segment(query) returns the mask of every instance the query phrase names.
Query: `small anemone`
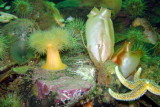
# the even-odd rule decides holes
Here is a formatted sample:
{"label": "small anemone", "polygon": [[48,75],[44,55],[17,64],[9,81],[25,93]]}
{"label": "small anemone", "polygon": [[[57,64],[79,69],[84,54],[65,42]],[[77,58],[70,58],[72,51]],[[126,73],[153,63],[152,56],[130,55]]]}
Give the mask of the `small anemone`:
{"label": "small anemone", "polygon": [[145,41],[143,40],[147,41],[147,40],[144,35],[142,30],[137,28],[132,28],[128,29],[125,35],[128,40],[134,42],[138,41],[143,42]]}
{"label": "small anemone", "polygon": [[45,31],[37,31],[31,34],[29,41],[29,43],[30,47],[35,49],[38,53],[45,53],[46,51],[46,47],[47,49],[48,44],[51,44],[59,50],[62,50],[67,47],[69,48],[69,47],[74,44],[70,44],[70,40],[72,39],[68,31],[64,29],[58,27],[54,27],[50,29]]}
{"label": "small anemone", "polygon": [[32,10],[30,3],[24,0],[16,0],[13,2],[14,10],[17,14],[17,15],[25,17],[23,16],[25,16],[29,14]]}
{"label": "small anemone", "polygon": [[3,36],[0,36],[0,57],[2,60],[5,54],[6,54],[6,50],[8,47],[7,43],[8,45],[7,40],[7,38]]}
{"label": "small anemone", "polygon": [[29,43],[30,47],[35,49],[37,52],[41,53],[45,53],[47,54],[46,59],[46,63],[41,67],[47,70],[62,70],[66,68],[67,67],[66,65],[62,63],[62,61],[60,57],[59,50],[63,50],[65,48],[70,48],[72,47],[71,36],[70,36],[68,31],[64,29],[56,27],[54,27],[46,31],[37,31],[32,34],[31,35],[29,39]]}
{"label": "small anemone", "polygon": [[136,43],[134,43],[131,49],[133,51],[139,50],[142,51],[142,55],[143,54],[141,58],[142,61],[144,62],[148,62],[150,60],[151,56],[149,55],[149,51],[145,44],[146,43],[138,42]]}
{"label": "small anemone", "polygon": [[75,19],[67,24],[66,25],[66,29],[67,29],[71,32],[73,36],[75,36],[81,33],[81,32],[84,33],[85,31],[85,23],[83,19],[79,18],[75,18]]}
{"label": "small anemone", "polygon": [[146,5],[144,1],[145,0],[125,0],[124,4],[123,5],[124,8],[127,13],[134,18],[138,16],[140,16],[144,15],[145,9],[146,9]]}
{"label": "small anemone", "polygon": [[76,54],[78,51],[78,53],[82,53],[86,51],[86,49],[84,47],[84,43],[86,43],[85,34],[85,23],[83,19],[79,18],[76,18],[74,19],[65,26],[67,30],[68,29],[69,30],[73,38],[76,39],[77,43],[73,51],[71,52],[74,54]]}

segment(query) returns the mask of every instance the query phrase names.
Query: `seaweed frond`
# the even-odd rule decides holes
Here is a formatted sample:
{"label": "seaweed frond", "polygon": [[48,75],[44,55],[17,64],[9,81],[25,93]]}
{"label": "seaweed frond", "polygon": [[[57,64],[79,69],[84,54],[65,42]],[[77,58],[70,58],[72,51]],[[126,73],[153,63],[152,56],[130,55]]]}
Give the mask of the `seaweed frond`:
{"label": "seaweed frond", "polygon": [[146,4],[144,1],[145,0],[125,0],[123,6],[124,10],[132,17],[134,18],[140,16],[144,15],[145,14]]}
{"label": "seaweed frond", "polygon": [[0,58],[3,59],[5,54],[6,54],[7,51],[6,51],[8,47],[8,41],[6,37],[2,36],[0,36]]}

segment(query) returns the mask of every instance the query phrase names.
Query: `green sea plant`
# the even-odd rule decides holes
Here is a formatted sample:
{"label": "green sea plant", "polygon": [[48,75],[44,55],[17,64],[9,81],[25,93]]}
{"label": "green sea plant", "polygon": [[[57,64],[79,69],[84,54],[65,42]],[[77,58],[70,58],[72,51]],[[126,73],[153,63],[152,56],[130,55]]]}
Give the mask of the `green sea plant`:
{"label": "green sea plant", "polygon": [[2,36],[0,36],[0,58],[3,59],[5,54],[6,54],[8,46],[8,41],[6,37]]}
{"label": "green sea plant", "polygon": [[137,41],[141,42],[145,42],[146,40],[145,36],[144,35],[142,30],[137,28],[129,28],[126,32],[126,34],[124,34],[124,38],[125,38],[132,42],[132,43],[139,42]]}
{"label": "green sea plant", "polygon": [[132,17],[134,18],[138,16],[141,16],[145,14],[146,5],[144,1],[145,0],[125,0],[123,6],[123,7],[126,12],[127,13]]}
{"label": "green sea plant", "polygon": [[67,67],[66,65],[62,63],[59,52],[59,50],[63,50],[67,48],[71,48],[73,46],[72,42],[72,38],[67,30],[58,27],[54,27],[46,31],[37,31],[34,33],[30,35],[29,42],[30,47],[35,49],[36,52],[41,53],[46,53],[47,55],[46,64],[41,67],[48,70],[61,70],[66,68]]}
{"label": "green sea plant", "polygon": [[66,30],[67,28],[72,34],[72,35],[76,37],[77,36],[82,33],[84,34],[85,30],[85,23],[83,19],[79,18],[74,18],[73,21],[70,22],[66,24],[65,28],[66,26]]}
{"label": "green sea plant", "polygon": [[21,97],[19,96],[15,93],[9,93],[7,94],[3,97],[0,99],[0,106],[3,107],[24,107],[24,105],[23,105]]}
{"label": "green sea plant", "polygon": [[133,44],[131,49],[132,51],[139,50],[141,51],[143,55],[142,54],[141,61],[146,62],[150,62],[148,61],[152,58],[151,57],[149,54],[149,50],[146,45],[146,44],[142,42],[138,42]]}
{"label": "green sea plant", "polygon": [[14,10],[17,14],[18,15],[24,17],[29,14],[30,14],[32,10],[32,6],[31,5],[28,1],[24,0],[14,0],[13,2]]}
{"label": "green sea plant", "polygon": [[85,34],[85,23],[83,19],[79,18],[75,18],[70,22],[68,22],[65,26],[66,29],[69,30],[70,34],[71,32],[71,36],[75,39],[76,42],[77,40],[77,47],[76,45],[72,52],[72,54],[81,53],[87,52],[86,51],[86,50],[84,46],[84,43],[86,43]]}
{"label": "green sea plant", "polygon": [[118,42],[120,43],[122,41],[127,41],[125,40],[132,42],[132,43],[136,43],[137,41],[140,42],[144,42],[148,39],[146,39],[144,34],[143,33],[143,29],[139,27],[138,28],[130,27],[126,29],[124,29],[120,32],[115,32],[115,43],[119,43]]}

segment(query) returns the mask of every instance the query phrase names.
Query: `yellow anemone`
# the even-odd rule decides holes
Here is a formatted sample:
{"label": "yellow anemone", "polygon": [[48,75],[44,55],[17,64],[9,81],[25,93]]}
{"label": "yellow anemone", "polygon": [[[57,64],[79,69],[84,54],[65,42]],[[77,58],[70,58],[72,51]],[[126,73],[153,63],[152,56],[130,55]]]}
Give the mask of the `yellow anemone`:
{"label": "yellow anemone", "polygon": [[34,48],[38,53],[44,53],[46,52],[47,54],[47,56],[46,63],[41,67],[48,70],[62,70],[66,68],[67,67],[66,65],[62,63],[59,52],[59,50],[65,49],[63,48],[70,45],[69,42],[70,38],[69,40],[69,34],[67,30],[61,28],[53,27],[52,29],[45,31],[38,31],[32,34],[31,35],[29,39],[29,43],[30,47]]}

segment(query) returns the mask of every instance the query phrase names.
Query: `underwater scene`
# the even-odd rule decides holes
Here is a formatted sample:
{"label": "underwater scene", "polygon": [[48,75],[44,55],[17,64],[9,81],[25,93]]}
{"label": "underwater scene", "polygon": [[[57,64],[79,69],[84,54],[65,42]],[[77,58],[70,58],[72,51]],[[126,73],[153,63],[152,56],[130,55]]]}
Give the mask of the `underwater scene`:
{"label": "underwater scene", "polygon": [[0,107],[160,107],[160,0],[0,0]]}

